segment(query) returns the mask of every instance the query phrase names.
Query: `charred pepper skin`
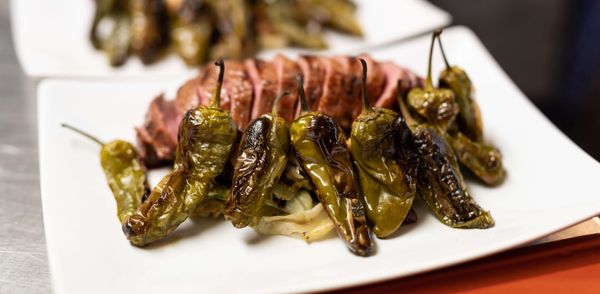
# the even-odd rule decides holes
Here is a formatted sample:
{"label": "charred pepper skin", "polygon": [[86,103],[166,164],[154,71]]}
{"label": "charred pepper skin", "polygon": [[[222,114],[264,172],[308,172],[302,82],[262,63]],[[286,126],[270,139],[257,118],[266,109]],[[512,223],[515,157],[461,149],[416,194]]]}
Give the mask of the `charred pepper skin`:
{"label": "charred pepper skin", "polygon": [[129,11],[131,19],[131,31],[132,37],[131,48],[133,53],[139,57],[144,64],[150,64],[157,60],[164,52],[169,42],[168,27],[168,17],[165,3],[161,0],[129,0]]}
{"label": "charred pepper skin", "polygon": [[217,65],[221,67],[218,83],[210,106],[200,106],[187,112],[180,125],[178,137],[179,141],[176,151],[176,157],[173,170],[163,178],[159,184],[154,188],[146,201],[123,223],[123,231],[133,245],[142,246],[164,238],[189,216],[194,212],[198,204],[205,198],[215,183],[215,179],[224,169],[237,136],[237,129],[229,113],[222,110],[219,106],[220,89],[222,84],[224,67],[223,62],[219,61]]}
{"label": "charred pepper skin", "polygon": [[121,224],[132,214],[143,201],[144,197],[150,192],[144,169],[138,154],[135,148],[131,143],[121,140],[114,140],[108,143],[104,143],[96,138],[80,130],[69,125],[63,124],[62,126],[70,129],[89,138],[101,145],[100,158],[101,167],[106,177],[107,182],[113,194],[117,207],[117,215]]}
{"label": "charred pepper skin", "polygon": [[[90,31],[89,37],[94,48],[98,50],[103,50],[107,55],[110,64],[115,67],[123,65],[127,59],[130,53],[131,41],[131,20],[128,9],[128,5],[126,1],[107,0],[96,0],[96,10]],[[104,19],[110,19],[114,22],[112,30],[108,36],[100,37],[98,33],[98,26]]]}
{"label": "charred pepper skin", "polygon": [[460,132],[453,134],[448,134],[446,137],[447,141],[452,147],[456,154],[460,163],[465,166],[477,176],[481,180],[486,184],[492,186],[496,186],[502,183],[506,177],[506,172],[503,166],[501,153],[494,147],[490,145],[473,141],[465,135]]}
{"label": "charred pepper skin", "polygon": [[493,227],[494,221],[489,212],[482,209],[471,196],[460,172],[453,149],[434,128],[426,125],[420,125],[415,127],[413,134],[418,152],[420,161],[418,173],[418,192],[439,220],[450,227],[459,228],[476,228],[483,229]]}
{"label": "charred pepper skin", "polygon": [[352,124],[351,139],[351,151],[358,173],[358,178],[367,217],[376,236],[383,239],[394,233],[401,225],[407,216],[412,206],[416,193],[418,157],[410,131],[403,118],[391,110],[371,106],[366,95],[366,61],[361,60],[363,67],[363,79],[362,83],[363,97],[363,109],[361,113]]}
{"label": "charred pepper skin", "polygon": [[301,165],[309,177],[315,189],[316,194],[334,223],[338,234],[345,242],[350,251],[359,256],[369,256],[372,246],[372,238],[367,223],[363,204],[360,200],[360,190],[357,184],[350,156],[346,144],[346,139],[341,128],[333,118],[325,114],[317,112],[310,112],[303,90],[303,81],[299,75],[298,80],[303,113],[290,125],[290,135],[293,148]]}
{"label": "charred pepper skin", "polygon": [[441,31],[436,31],[433,35],[429,54],[428,73],[425,88],[414,88],[408,93],[407,100],[408,105],[417,113],[422,117],[438,128],[441,132],[445,132],[454,121],[459,111],[459,106],[456,101],[454,93],[451,90],[443,88],[434,88],[431,76],[431,68],[433,49],[435,40]]}
{"label": "charred pepper skin", "polygon": [[210,45],[210,39],[212,35],[214,27],[210,14],[205,12],[207,4],[202,1],[195,1],[185,0],[178,10],[176,14],[171,20],[171,39],[175,51],[188,66],[197,66],[203,64],[207,58]]}
{"label": "charred pepper skin", "polygon": [[438,42],[446,67],[440,74],[439,79],[439,87],[450,89],[454,94],[457,103],[459,107],[459,111],[456,120],[459,130],[472,140],[479,143],[483,142],[483,124],[480,110],[478,105],[473,96],[473,86],[470,79],[464,70],[457,66],[451,66],[448,62],[441,41],[440,33],[437,36]]}
{"label": "charred pepper skin", "polygon": [[[247,227],[255,218],[260,216],[260,211],[268,198],[272,195],[275,185],[279,180],[286,167],[288,154],[290,149],[290,136],[286,120],[277,114],[276,109],[272,113],[263,115],[250,123],[242,137],[235,166],[231,190],[225,204],[224,216],[237,228]],[[274,109],[277,105],[280,96],[275,100]]]}

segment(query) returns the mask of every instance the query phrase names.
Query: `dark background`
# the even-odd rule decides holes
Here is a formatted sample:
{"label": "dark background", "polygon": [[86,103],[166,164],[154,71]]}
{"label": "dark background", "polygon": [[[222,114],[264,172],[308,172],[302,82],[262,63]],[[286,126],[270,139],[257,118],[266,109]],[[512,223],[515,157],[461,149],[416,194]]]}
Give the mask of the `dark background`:
{"label": "dark background", "polygon": [[482,41],[503,68],[525,94],[567,135],[597,160],[600,160],[600,69],[600,0],[553,0],[549,1],[529,0],[429,0],[434,4],[447,11],[453,16],[453,25],[465,25],[472,29]]}

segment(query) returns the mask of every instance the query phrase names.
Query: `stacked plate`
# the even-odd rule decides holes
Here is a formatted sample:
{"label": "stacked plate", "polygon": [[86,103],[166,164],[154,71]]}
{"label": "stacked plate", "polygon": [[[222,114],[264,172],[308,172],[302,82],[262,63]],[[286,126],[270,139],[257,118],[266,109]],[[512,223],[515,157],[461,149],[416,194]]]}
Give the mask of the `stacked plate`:
{"label": "stacked plate", "polygon": [[[149,101],[160,92],[172,93],[195,72],[173,57],[147,68],[131,59],[124,68],[114,69],[107,65],[104,55],[93,50],[86,38],[93,7],[92,1],[68,0],[12,0],[13,29],[19,58],[27,74],[36,78],[45,78],[39,85],[38,96],[41,187],[48,252],[55,290],[59,293],[98,293],[299,292],[322,291],[405,276],[462,262],[508,249],[534,240],[600,213],[600,204],[595,181],[600,178],[600,165],[574,144],[544,117],[519,90],[493,59],[472,31],[464,27],[451,27],[444,32],[445,49],[453,62],[466,69],[477,88],[477,98],[483,113],[487,138],[502,150],[508,175],[506,182],[498,188],[489,188],[474,182],[468,182],[477,202],[492,212],[497,225],[489,230],[457,230],[442,225],[421,206],[416,207],[420,219],[416,224],[400,229],[411,232],[378,242],[376,255],[368,258],[360,258],[348,253],[337,239],[329,239],[309,244],[285,237],[261,237],[250,229],[238,230],[223,221],[209,220],[193,223],[189,220],[174,232],[170,245],[142,249],[131,246],[123,237],[114,213],[114,202],[99,165],[98,147],[59,127],[64,122],[79,126],[105,139],[119,138],[134,141],[133,127],[141,124]],[[421,75],[425,74],[430,35],[402,40],[448,24],[451,20],[448,14],[423,1],[367,1],[359,1],[360,20],[366,33],[366,39],[359,41],[333,35],[328,37],[332,53],[348,54],[366,52],[379,60],[390,60],[414,70]],[[149,176],[154,185],[162,171],[155,171]],[[440,72],[441,60],[433,70]]]}

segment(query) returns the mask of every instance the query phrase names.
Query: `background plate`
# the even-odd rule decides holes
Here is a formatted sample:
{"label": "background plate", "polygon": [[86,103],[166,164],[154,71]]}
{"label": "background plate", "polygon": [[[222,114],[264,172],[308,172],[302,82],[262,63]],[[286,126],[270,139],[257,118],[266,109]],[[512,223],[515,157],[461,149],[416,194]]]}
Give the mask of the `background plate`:
{"label": "background plate", "polygon": [[[102,77],[129,76],[133,77],[180,74],[191,70],[173,54],[151,66],[145,66],[136,58],[130,58],[123,67],[116,69],[110,67],[104,53],[94,50],[87,37],[94,11],[93,0],[11,0],[11,10],[13,36],[19,60],[27,75],[34,77]],[[396,1],[374,0],[355,0],[359,7],[358,18],[365,33],[365,39],[354,38],[328,32],[326,38],[329,44],[331,52],[345,52],[375,46],[429,31],[450,24],[451,18],[449,14],[423,0],[406,0]]]}
{"label": "background plate", "polygon": [[[419,222],[405,227],[392,239],[376,240],[377,253],[368,259],[353,256],[336,237],[308,245],[302,241],[285,237],[260,237],[250,229],[237,230],[224,221],[212,220],[188,221],[176,230],[168,242],[142,249],[130,246],[123,236],[115,212],[115,205],[99,165],[99,148],[92,142],[58,126],[62,122],[73,124],[106,140],[117,138],[134,140],[133,126],[142,122],[147,105],[156,94],[164,90],[171,92],[186,79],[181,77],[151,82],[121,83],[49,80],[41,83],[39,89],[39,132],[41,187],[48,252],[55,290],[60,293],[138,293],[261,292],[314,291],[344,287],[409,275],[450,265],[498,252],[531,241],[600,213],[597,182],[600,177],[600,165],[560,133],[527,99],[501,70],[472,32],[464,27],[450,28],[442,35],[450,61],[466,69],[477,88],[484,119],[487,138],[502,150],[508,174],[506,182],[498,188],[488,188],[470,180],[471,191],[478,202],[492,213],[497,225],[489,230],[458,230],[441,225],[418,201]],[[391,59],[424,75],[430,36],[371,52],[379,60]],[[434,73],[438,73],[443,61],[436,53]]]}

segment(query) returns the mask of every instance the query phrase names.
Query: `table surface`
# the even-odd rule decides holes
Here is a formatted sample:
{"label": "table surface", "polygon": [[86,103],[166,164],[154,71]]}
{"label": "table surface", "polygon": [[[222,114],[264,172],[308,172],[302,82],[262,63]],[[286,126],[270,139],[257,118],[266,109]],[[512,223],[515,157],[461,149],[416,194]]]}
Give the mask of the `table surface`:
{"label": "table surface", "polygon": [[[0,293],[51,293],[51,285],[47,259],[40,195],[37,142],[36,95],[36,82],[26,77],[19,66],[13,46],[10,23],[9,6],[8,1],[0,1],[0,199]],[[578,235],[585,231],[600,231],[600,223],[597,219],[593,222],[588,222],[545,239],[550,240]],[[355,289],[364,290],[370,289],[376,292],[385,292],[393,288],[386,283]],[[401,278],[396,286],[407,285]],[[430,277],[436,277],[434,272]],[[417,282],[420,277],[414,277]]]}
{"label": "table surface", "polygon": [[51,286],[46,251],[40,194],[37,143],[35,82],[25,76],[18,64],[12,42],[8,1],[1,0],[0,5],[0,200],[0,293],[50,293]]}

